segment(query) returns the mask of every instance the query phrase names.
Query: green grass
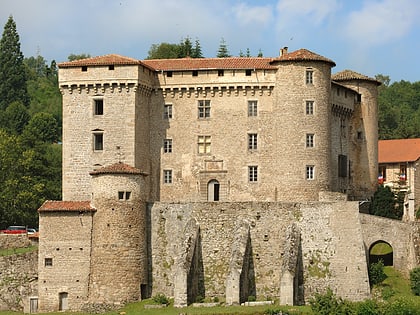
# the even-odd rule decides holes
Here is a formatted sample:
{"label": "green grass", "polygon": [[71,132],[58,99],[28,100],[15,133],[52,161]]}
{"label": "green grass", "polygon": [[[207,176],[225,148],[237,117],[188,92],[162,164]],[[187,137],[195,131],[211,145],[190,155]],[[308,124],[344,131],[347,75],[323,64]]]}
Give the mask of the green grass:
{"label": "green grass", "polygon": [[38,250],[38,246],[32,245],[31,246],[22,248],[4,249],[0,249],[0,256],[8,256],[18,254],[22,254]]}
{"label": "green grass", "polygon": [[392,248],[389,244],[385,243],[377,243],[371,248],[370,253],[372,255],[385,255],[390,253],[393,252]]}

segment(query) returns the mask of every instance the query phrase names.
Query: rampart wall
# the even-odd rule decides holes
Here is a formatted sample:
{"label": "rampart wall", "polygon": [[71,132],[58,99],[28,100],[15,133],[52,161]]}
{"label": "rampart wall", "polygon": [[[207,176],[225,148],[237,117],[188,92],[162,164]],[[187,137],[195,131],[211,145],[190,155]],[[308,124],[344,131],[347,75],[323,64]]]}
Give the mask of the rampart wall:
{"label": "rampart wall", "polygon": [[[152,254],[149,268],[154,271],[151,284],[153,295],[160,292],[173,297],[177,286],[186,285],[177,281],[177,276],[185,265],[188,270],[188,264],[178,258],[187,256],[182,253],[195,245],[185,240],[185,235],[192,232],[187,230],[192,219],[197,222],[198,232],[198,250],[194,253],[200,255],[198,264],[200,271],[197,283],[202,286],[199,291],[207,296],[217,296],[222,299],[230,299],[226,295],[228,279],[232,278],[233,264],[239,260],[235,256],[240,251],[249,257],[243,257],[244,264],[238,268],[246,268],[247,278],[246,291],[258,299],[279,298],[282,262],[290,253],[285,247],[288,227],[295,222],[301,235],[297,250],[299,253],[298,264],[293,272],[296,280],[295,290],[298,290],[297,302],[304,303],[315,292],[330,287],[340,296],[353,300],[360,300],[368,297],[370,293],[368,281],[366,257],[362,237],[357,202],[316,202],[312,203],[240,202],[236,203],[156,203],[149,206],[151,225],[150,233]],[[249,239],[241,242],[235,239],[240,227],[246,225],[249,229]],[[185,274],[191,272],[184,269]],[[242,248],[246,243],[248,248]]]}

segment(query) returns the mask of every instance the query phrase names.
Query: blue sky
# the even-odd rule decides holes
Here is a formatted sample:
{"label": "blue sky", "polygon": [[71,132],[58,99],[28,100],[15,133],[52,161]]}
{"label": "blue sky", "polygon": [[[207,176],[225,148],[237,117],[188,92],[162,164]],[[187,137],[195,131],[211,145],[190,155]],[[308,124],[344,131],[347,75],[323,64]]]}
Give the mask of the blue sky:
{"label": "blue sky", "polygon": [[281,47],[288,46],[290,51],[305,48],[335,61],[337,66],[333,69],[333,73],[346,69],[350,69],[372,77],[377,74],[389,75],[392,81],[404,80],[413,82],[420,81],[420,0],[220,0],[75,0],[69,1],[47,0],[0,0],[0,23],[3,28],[10,14],[14,17],[20,37],[22,51],[26,57],[41,55],[47,60],[66,61],[70,54],[88,53],[93,56],[115,53],[139,59],[145,58],[151,45],[163,42],[177,43],[188,35],[192,40],[199,39],[205,57],[215,57],[222,37],[226,40],[230,54],[237,55],[248,48],[253,56],[261,49],[265,57],[277,57]]}

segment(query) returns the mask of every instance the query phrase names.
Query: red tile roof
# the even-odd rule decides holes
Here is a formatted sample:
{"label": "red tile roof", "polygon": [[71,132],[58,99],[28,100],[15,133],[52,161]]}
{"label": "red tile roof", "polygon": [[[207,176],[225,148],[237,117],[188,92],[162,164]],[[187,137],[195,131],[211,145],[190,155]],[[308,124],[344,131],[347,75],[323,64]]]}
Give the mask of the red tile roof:
{"label": "red tile roof", "polygon": [[67,62],[58,63],[59,68],[65,68],[87,66],[127,65],[142,65],[157,71],[169,71],[202,70],[211,69],[216,70],[241,69],[276,69],[272,62],[293,61],[300,61],[304,60],[311,61],[320,61],[330,63],[333,67],[336,64],[331,60],[322,56],[305,49],[301,49],[294,52],[288,53],[276,58],[260,57],[239,57],[217,58],[190,58],[168,59],[153,59],[139,60],[115,54],[112,54]]}
{"label": "red tile roof", "polygon": [[72,61],[59,63],[57,67],[64,68],[72,67],[91,66],[97,66],[120,65],[138,65],[142,63],[139,60],[115,54],[110,54],[108,55],[100,56]]}
{"label": "red tile roof", "polygon": [[160,71],[171,71],[194,70],[214,70],[218,69],[222,70],[235,69],[275,69],[277,68],[269,64],[272,58],[253,57],[229,57],[227,58],[191,58],[169,59],[165,59],[143,60],[142,62],[150,67]]}
{"label": "red tile roof", "polygon": [[375,79],[361,74],[351,70],[344,70],[332,75],[332,80],[335,81],[343,81],[356,80],[360,80],[371,81],[377,83],[379,86],[381,83]]}
{"label": "red tile roof", "polygon": [[299,49],[299,50],[289,53],[284,53],[283,55],[273,59],[271,63],[289,61],[320,61],[330,63],[333,67],[336,65],[335,62],[330,59],[329,59],[318,54],[312,52],[306,49]]}
{"label": "red tile roof", "polygon": [[420,157],[420,138],[416,138],[414,139],[406,139],[384,140],[379,140],[378,145],[378,163],[383,163],[412,162],[418,160]]}
{"label": "red tile roof", "polygon": [[91,175],[106,174],[136,174],[147,175],[146,173],[136,168],[124,163],[120,162],[104,167],[98,169],[90,172]]}
{"label": "red tile roof", "polygon": [[84,211],[93,212],[97,210],[91,206],[90,201],[54,201],[46,200],[38,210],[38,212],[50,212],[61,211],[65,212],[80,211]]}

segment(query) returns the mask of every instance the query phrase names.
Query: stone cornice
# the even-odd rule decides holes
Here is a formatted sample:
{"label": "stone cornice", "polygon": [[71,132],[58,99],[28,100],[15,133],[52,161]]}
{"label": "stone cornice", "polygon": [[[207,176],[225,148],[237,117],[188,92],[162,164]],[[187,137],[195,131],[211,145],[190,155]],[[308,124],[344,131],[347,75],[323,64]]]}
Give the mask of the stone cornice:
{"label": "stone cornice", "polygon": [[195,97],[202,96],[200,97],[213,96],[211,97],[224,95],[229,96],[250,95],[252,96],[257,95],[261,96],[264,94],[270,96],[275,85],[258,85],[244,84],[242,85],[224,85],[182,86],[160,87],[154,89],[155,94],[162,93],[163,97],[175,97],[176,94],[181,98],[184,96],[188,98],[192,96]]}
{"label": "stone cornice", "polygon": [[90,83],[68,84],[60,84],[60,91],[63,95],[67,90],[69,94],[78,93],[80,94],[83,90],[87,94],[95,94],[108,92],[110,93],[135,92],[139,92],[145,95],[150,95],[153,89],[149,86],[144,84],[140,84],[136,82],[112,82],[108,83],[98,83],[94,84]]}

